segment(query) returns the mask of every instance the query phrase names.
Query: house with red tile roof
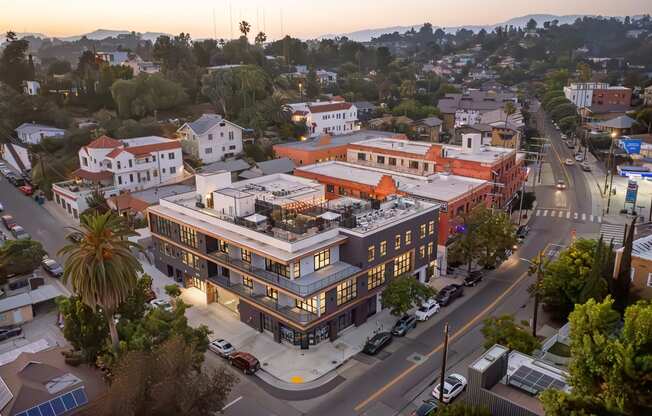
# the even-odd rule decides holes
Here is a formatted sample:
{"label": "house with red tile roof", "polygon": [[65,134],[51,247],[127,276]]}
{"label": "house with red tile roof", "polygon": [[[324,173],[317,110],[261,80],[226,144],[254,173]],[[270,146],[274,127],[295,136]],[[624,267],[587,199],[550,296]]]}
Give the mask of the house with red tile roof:
{"label": "house with red tile roof", "polygon": [[312,138],[327,134],[334,136],[349,133],[360,129],[357,113],[357,109],[354,104],[335,99],[331,101],[322,101],[288,104],[287,107],[291,112],[291,118],[294,123],[305,123],[308,128],[308,137]]}

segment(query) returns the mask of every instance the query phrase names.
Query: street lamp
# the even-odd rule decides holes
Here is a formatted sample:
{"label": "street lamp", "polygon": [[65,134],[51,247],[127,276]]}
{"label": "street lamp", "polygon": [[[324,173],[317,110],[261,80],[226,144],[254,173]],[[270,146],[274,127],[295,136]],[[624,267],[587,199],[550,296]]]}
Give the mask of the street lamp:
{"label": "street lamp", "polygon": [[302,101],[302,93],[303,89],[302,91],[303,86],[302,82],[299,82],[298,87],[299,87],[300,97],[300,101]]}
{"label": "street lamp", "polygon": [[607,192],[607,178],[610,174],[610,178],[608,190],[608,199],[606,212],[608,215],[610,208],[610,204],[612,191],[613,181],[613,151],[614,141],[618,135],[616,131],[613,131],[610,135],[611,139],[609,156],[607,173],[605,179],[605,192]]}

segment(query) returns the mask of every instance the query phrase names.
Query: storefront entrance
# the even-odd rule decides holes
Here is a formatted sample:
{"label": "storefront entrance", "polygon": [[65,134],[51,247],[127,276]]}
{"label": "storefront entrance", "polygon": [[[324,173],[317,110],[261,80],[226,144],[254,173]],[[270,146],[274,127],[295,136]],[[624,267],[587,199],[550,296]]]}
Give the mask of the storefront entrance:
{"label": "storefront entrance", "polygon": [[207,282],[204,280],[196,276],[192,276],[186,275],[185,277],[185,281],[186,287],[193,287],[198,289],[204,293],[206,293],[207,289]]}
{"label": "storefront entrance", "polygon": [[215,288],[216,292],[215,297],[215,301],[221,305],[225,307],[234,313],[239,316],[239,312],[238,308],[239,302],[239,298],[235,295],[225,290],[221,289]]}

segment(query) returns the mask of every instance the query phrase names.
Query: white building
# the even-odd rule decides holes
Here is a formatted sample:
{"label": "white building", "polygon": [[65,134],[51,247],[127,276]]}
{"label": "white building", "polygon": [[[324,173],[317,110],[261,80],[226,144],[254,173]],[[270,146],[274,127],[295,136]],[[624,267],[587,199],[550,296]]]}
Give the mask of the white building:
{"label": "white building", "polygon": [[153,62],[147,61],[142,60],[139,56],[133,55],[126,61],[122,64],[131,68],[135,77],[142,73],[152,74],[160,72],[161,68],[159,64]]}
{"label": "white building", "polygon": [[106,136],[102,136],[80,149],[78,153],[80,168],[73,172],[74,179],[54,184],[53,189],[56,203],[63,207],[67,214],[76,219],[87,207],[86,198],[99,188],[106,198],[117,195],[123,191],[136,191],[178,182],[187,177],[184,168],[180,141],[154,136],[117,140]]}
{"label": "white building", "polygon": [[37,81],[32,80],[30,81],[24,81],[24,85],[23,87],[24,93],[28,95],[35,96],[39,94],[40,88],[40,83]]}
{"label": "white building", "polygon": [[588,107],[592,107],[593,91],[596,89],[609,89],[609,83],[587,82],[589,83],[572,83],[568,86],[563,87],[565,97],[579,108]]}
{"label": "white building", "polygon": [[316,75],[321,85],[324,86],[332,84],[335,84],[337,81],[337,74],[338,73],[321,69],[316,71]]}
{"label": "white building", "polygon": [[292,111],[292,122],[305,122],[309,129],[308,136],[315,137],[325,134],[336,135],[349,133],[360,129],[357,114],[357,108],[351,103],[336,101],[327,101],[321,102],[310,102],[290,104],[288,106]]}
{"label": "white building", "polygon": [[244,129],[236,124],[229,121],[217,114],[204,114],[199,118],[192,122],[183,124],[177,131],[181,138],[184,151],[189,154],[200,160],[205,164],[211,163],[235,156],[243,152],[243,145],[242,138]]}
{"label": "white building", "polygon": [[28,148],[24,146],[12,143],[5,143],[0,146],[0,155],[2,159],[19,172],[24,172],[32,169]]}
{"label": "white building", "polygon": [[96,57],[109,64],[113,66],[124,65],[129,58],[129,52],[123,51],[114,51],[112,52],[96,52]]}
{"label": "white building", "polygon": [[23,143],[30,144],[39,144],[43,138],[50,137],[63,137],[66,131],[58,128],[31,122],[33,123],[24,123],[15,129],[18,137]]}

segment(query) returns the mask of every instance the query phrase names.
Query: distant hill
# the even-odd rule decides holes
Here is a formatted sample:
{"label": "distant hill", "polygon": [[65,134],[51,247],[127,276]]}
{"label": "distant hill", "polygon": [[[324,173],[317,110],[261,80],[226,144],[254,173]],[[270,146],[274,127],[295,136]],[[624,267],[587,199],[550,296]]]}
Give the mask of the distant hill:
{"label": "distant hill", "polygon": [[[577,19],[588,15],[566,15],[562,16],[547,14],[532,14],[513,18],[506,21],[487,25],[466,25],[451,27],[440,27],[448,33],[454,33],[458,30],[463,28],[477,32],[483,29],[490,31],[499,26],[506,26],[525,27],[527,23],[530,19],[534,19],[541,27],[545,21],[559,20],[559,24],[568,24],[572,23]],[[373,38],[381,36],[383,34],[398,32],[401,34],[413,28],[418,31],[422,26],[422,24],[411,26],[398,26],[374,29],[368,29],[345,33],[337,34],[328,34],[317,37],[318,39],[333,38],[337,36],[345,36],[353,41],[364,42],[369,41]],[[435,30],[441,26],[432,26]]]}
{"label": "distant hill", "polygon": [[[84,36],[89,39],[94,40],[102,40],[106,38],[112,37],[116,37],[119,35],[129,34],[133,32],[124,30],[98,29],[95,31],[83,34],[59,38],[60,40],[67,41],[76,41],[80,39]],[[141,35],[144,40],[151,40],[153,43],[160,35],[168,35],[164,33],[152,32],[141,33]]]}

